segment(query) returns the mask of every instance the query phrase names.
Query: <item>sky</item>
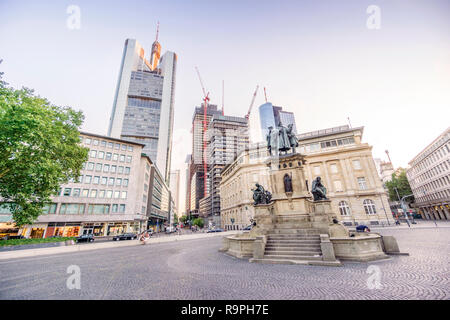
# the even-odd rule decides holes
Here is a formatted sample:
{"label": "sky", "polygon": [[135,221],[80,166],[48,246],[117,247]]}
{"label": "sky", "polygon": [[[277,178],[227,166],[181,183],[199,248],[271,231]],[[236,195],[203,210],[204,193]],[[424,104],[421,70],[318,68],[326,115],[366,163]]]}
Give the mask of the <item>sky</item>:
{"label": "sky", "polygon": [[[131,37],[147,48],[147,58],[156,33],[156,23],[160,22],[159,40],[163,51],[174,51],[178,56],[176,83],[172,169],[181,169],[181,194],[185,195],[184,161],[191,148],[190,130],[194,108],[201,103],[202,91],[195,69],[197,65],[212,102],[222,106],[222,80],[225,84],[225,115],[245,116],[257,84],[261,86],[253,110],[265,102],[262,88],[266,87],[268,100],[288,111],[294,112],[299,133],[348,124],[364,127],[363,141],[373,146],[373,157],[388,160],[384,151],[388,150],[395,167],[406,167],[408,162],[449,126],[450,112],[450,0],[378,0],[244,1],[169,1],[130,0],[126,1],[50,1],[0,0],[0,71],[4,72],[4,80],[14,87],[28,87],[57,105],[70,106],[85,113],[84,131],[106,135],[114,97],[125,40]],[[73,27],[74,12],[68,10],[73,4],[80,9],[79,29]],[[377,16],[371,5],[378,6]],[[183,209],[184,199],[183,195],[180,200]]]}

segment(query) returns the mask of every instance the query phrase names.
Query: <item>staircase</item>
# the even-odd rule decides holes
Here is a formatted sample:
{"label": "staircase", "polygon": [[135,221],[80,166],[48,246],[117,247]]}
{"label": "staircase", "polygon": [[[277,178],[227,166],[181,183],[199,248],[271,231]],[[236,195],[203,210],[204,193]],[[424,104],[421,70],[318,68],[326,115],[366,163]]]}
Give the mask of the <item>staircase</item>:
{"label": "staircase", "polygon": [[251,262],[255,262],[275,264],[294,264],[317,265],[341,265],[336,261],[324,261],[322,255],[320,234],[318,230],[311,227],[311,223],[308,215],[279,215],[276,219],[273,230],[267,236],[267,241],[265,247],[264,255],[262,259],[251,259]]}

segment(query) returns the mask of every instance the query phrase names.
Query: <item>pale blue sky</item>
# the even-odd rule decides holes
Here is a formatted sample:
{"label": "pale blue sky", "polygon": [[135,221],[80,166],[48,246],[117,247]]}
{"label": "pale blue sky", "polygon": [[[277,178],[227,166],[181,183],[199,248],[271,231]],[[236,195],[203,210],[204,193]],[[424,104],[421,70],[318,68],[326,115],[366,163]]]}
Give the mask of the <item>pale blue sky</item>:
{"label": "pale blue sky", "polygon": [[[265,86],[271,102],[295,113],[299,133],[345,124],[349,116],[353,126],[365,126],[364,141],[374,146],[374,156],[385,158],[384,150],[388,148],[395,166],[406,166],[410,160],[450,124],[450,1],[425,0],[281,1],[40,1],[0,0],[0,57],[5,60],[0,67],[10,85],[31,87],[57,105],[68,105],[84,111],[86,118],[83,130],[106,135],[125,38],[135,38],[148,50],[154,40],[156,21],[161,23],[160,40],[163,52],[170,50],[178,54],[175,112],[174,168],[180,168],[190,148],[189,133],[194,106],[200,103],[203,94],[193,66],[198,65],[213,102],[221,104],[221,82],[225,80],[225,114],[244,116],[249,105],[256,85]],[[70,30],[66,27],[67,7],[73,4],[81,8],[81,30]],[[374,4],[381,8],[381,30],[369,30],[366,25],[368,6]],[[255,107],[265,102],[260,89]]]}

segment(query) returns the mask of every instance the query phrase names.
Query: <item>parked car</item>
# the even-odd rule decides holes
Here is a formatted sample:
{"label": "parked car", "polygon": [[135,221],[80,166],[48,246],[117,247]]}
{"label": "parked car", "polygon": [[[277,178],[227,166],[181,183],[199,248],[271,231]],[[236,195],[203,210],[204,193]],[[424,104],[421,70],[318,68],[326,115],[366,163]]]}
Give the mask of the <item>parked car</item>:
{"label": "parked car", "polygon": [[1,240],[5,240],[20,239],[24,239],[26,238],[22,235],[6,235],[5,237],[1,238]]}
{"label": "parked car", "polygon": [[76,238],[76,242],[78,243],[81,242],[93,242],[94,240],[94,235],[92,234],[84,234]]}
{"label": "parked car", "polygon": [[246,230],[247,231],[252,229],[252,225],[249,225],[242,230]]}
{"label": "parked car", "polygon": [[113,239],[113,241],[128,240],[132,240],[137,239],[137,235],[133,233],[125,233],[123,234],[114,236]]}
{"label": "parked car", "polygon": [[221,232],[225,231],[224,230],[220,228],[216,228],[214,229],[210,229],[206,232],[208,233]]}
{"label": "parked car", "polygon": [[167,227],[165,231],[165,232],[171,234],[169,233],[173,233],[176,232],[176,228],[174,227]]}

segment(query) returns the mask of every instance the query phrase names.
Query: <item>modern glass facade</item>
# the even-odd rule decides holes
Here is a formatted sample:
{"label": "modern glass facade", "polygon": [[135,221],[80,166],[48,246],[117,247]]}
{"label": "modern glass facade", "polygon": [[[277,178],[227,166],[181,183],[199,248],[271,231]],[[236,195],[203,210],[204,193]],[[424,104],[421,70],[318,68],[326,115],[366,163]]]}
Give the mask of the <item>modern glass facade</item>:
{"label": "modern glass facade", "polygon": [[259,107],[262,141],[265,141],[267,135],[269,130],[268,129],[270,126],[274,127],[278,126],[280,122],[286,127],[291,124],[293,125],[293,130],[294,134],[297,134],[297,131],[294,114],[292,112],[282,111],[282,107],[274,106],[269,102],[264,104]]}

